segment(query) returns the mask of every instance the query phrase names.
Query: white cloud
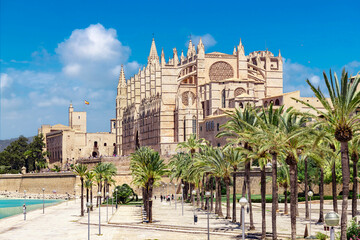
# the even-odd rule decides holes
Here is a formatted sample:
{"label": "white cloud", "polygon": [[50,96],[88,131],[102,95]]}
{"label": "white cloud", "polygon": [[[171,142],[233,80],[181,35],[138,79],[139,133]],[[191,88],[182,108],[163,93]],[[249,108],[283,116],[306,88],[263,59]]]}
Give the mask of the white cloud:
{"label": "white cloud", "polygon": [[313,85],[318,86],[320,82],[320,77],[316,75],[311,75],[309,78],[309,80]]}
{"label": "white cloud", "polygon": [[349,63],[344,66],[345,70],[349,72],[350,75],[355,75],[359,73],[360,69],[360,61],[353,61]]}
{"label": "white cloud", "polygon": [[1,73],[0,78],[0,86],[1,90],[2,90],[7,87],[8,87],[12,84],[13,80],[7,73]]}
{"label": "white cloud", "polygon": [[[200,35],[191,35],[191,41],[197,46],[199,42],[200,38],[201,38],[204,45],[205,49],[209,48],[215,45],[216,45],[217,42],[211,34],[207,33],[208,34]],[[188,47],[189,40],[188,42],[187,40],[186,47]]]}

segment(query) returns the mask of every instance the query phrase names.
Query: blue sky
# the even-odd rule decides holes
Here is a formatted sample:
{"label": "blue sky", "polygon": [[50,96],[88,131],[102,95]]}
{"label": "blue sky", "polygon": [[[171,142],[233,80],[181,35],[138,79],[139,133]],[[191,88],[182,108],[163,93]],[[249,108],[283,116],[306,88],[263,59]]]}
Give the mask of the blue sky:
{"label": "blue sky", "polygon": [[[311,92],[304,82],[307,77],[316,85],[322,83],[322,71],[327,71],[331,68],[339,73],[344,66],[353,74],[360,71],[360,21],[358,17],[360,10],[360,1],[255,1],[166,1],[65,1],[33,1],[1,0],[0,25],[1,119],[0,132],[0,139],[35,135],[41,124],[68,124],[67,112],[69,103],[73,102],[75,110],[88,112],[88,132],[109,131],[109,119],[115,117],[115,99],[120,65],[124,64],[127,77],[137,72],[139,67],[146,64],[152,37],[154,33],[158,54],[164,48],[166,59],[171,55],[174,47],[185,50],[190,36],[195,42],[202,36],[207,52],[218,51],[230,54],[241,38],[247,54],[253,51],[268,49],[277,55],[280,48],[284,59],[284,91],[302,90],[302,96],[310,96]],[[87,107],[84,103],[85,99],[91,103]]]}

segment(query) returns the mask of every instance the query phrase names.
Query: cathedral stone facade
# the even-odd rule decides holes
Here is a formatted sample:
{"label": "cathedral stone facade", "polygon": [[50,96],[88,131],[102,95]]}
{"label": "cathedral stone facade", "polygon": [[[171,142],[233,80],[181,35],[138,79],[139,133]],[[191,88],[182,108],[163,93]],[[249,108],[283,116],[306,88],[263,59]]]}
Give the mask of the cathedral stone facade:
{"label": "cathedral stone facade", "polygon": [[173,56],[166,62],[163,50],[159,59],[154,39],[153,38],[146,68],[139,69],[138,73],[126,80],[123,68],[122,67],[117,88],[116,107],[116,149],[118,155],[127,155],[133,152],[140,146],[149,146],[158,151],[163,155],[175,154],[177,143],[185,141],[192,134],[200,135],[199,124],[204,122],[218,112],[244,106],[248,103],[258,106],[262,105],[262,99],[283,94],[283,64],[281,54],[277,56],[268,51],[255,51],[245,56],[244,47],[241,42],[233,49],[233,54],[229,54],[217,52],[205,53],[205,49],[201,39],[196,47],[190,39],[186,56],[182,51],[179,58],[176,48],[173,49]]}

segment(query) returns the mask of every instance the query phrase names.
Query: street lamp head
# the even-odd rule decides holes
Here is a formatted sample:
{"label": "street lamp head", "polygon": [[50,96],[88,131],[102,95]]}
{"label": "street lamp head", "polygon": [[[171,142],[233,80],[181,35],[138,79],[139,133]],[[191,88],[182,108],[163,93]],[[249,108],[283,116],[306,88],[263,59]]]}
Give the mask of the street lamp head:
{"label": "street lamp head", "polygon": [[207,191],[206,193],[205,191],[205,195],[207,198],[211,196],[211,192]]}
{"label": "street lamp head", "polygon": [[117,192],[118,190],[116,187],[115,191]]}
{"label": "street lamp head", "polygon": [[106,196],[109,196],[109,192],[106,192]]}
{"label": "street lamp head", "polygon": [[185,185],[183,184],[181,184],[182,189]]}
{"label": "street lamp head", "polygon": [[26,190],[24,190],[24,194],[26,194]]}
{"label": "street lamp head", "polygon": [[175,182],[175,187],[177,187],[177,184]]}
{"label": "street lamp head", "polygon": [[196,190],[193,190],[192,193],[194,196],[196,194]]}
{"label": "street lamp head", "polygon": [[245,207],[248,203],[247,199],[244,197],[242,197],[239,201],[240,205],[243,207]]}
{"label": "street lamp head", "polygon": [[114,193],[114,189],[113,188],[112,193]]}
{"label": "street lamp head", "polygon": [[91,202],[87,202],[86,205],[87,208],[91,208],[92,207],[92,203]]}
{"label": "street lamp head", "polygon": [[45,188],[42,188],[42,191],[45,191]]}
{"label": "street lamp head", "polygon": [[313,192],[311,190],[308,192],[308,196],[311,197],[313,196]]}
{"label": "street lamp head", "polygon": [[332,212],[327,213],[325,216],[325,221],[326,225],[333,227],[334,226],[338,226],[339,224],[340,219],[339,215],[335,212],[332,211]]}
{"label": "street lamp head", "polygon": [[102,192],[98,192],[97,195],[99,197],[103,196],[102,195]]}

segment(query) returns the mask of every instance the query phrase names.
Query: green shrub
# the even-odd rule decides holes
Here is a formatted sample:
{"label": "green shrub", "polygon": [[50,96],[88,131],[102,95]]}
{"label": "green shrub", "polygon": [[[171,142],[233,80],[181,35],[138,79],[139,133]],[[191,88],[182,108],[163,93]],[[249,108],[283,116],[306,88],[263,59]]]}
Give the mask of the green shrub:
{"label": "green shrub", "polygon": [[326,240],[328,236],[327,235],[320,232],[317,232],[316,234],[316,238],[322,240]]}
{"label": "green shrub", "polygon": [[347,239],[350,240],[350,239],[355,240],[360,240],[360,225],[357,223],[356,222],[355,218],[353,218],[350,223],[350,224],[347,229]]}
{"label": "green shrub", "polygon": [[137,195],[131,187],[127,184],[123,184],[122,186],[116,186],[117,192],[115,191],[113,195],[113,197],[115,200],[117,195],[117,200],[122,203],[125,204],[131,201],[136,200],[136,201],[138,200],[138,196]]}

